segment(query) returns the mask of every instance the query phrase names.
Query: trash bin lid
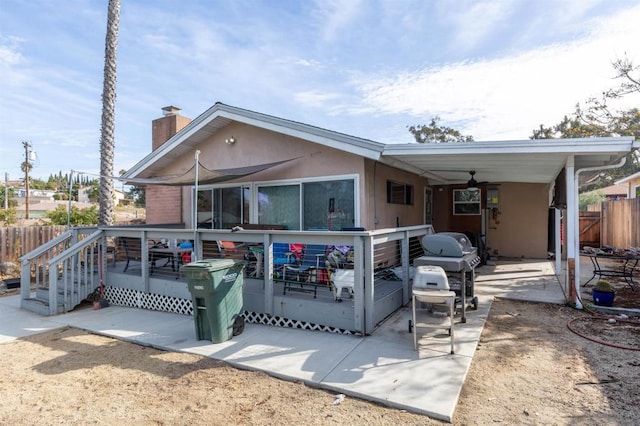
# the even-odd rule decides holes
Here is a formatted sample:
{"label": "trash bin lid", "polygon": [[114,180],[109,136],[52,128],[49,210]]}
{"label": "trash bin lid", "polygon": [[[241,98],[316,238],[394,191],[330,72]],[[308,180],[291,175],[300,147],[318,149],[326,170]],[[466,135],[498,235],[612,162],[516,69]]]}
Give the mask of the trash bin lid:
{"label": "trash bin lid", "polygon": [[216,271],[231,268],[235,266],[239,261],[232,259],[205,259],[192,262],[187,264],[182,267],[183,270],[199,270]]}

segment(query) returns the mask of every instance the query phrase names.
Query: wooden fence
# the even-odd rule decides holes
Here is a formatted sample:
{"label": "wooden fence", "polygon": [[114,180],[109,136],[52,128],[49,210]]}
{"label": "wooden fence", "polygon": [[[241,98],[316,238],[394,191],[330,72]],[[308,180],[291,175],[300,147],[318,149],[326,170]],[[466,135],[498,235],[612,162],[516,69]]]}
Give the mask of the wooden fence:
{"label": "wooden fence", "polygon": [[7,262],[11,262],[18,263],[20,257],[61,234],[67,229],[66,226],[27,226],[23,227],[0,227],[0,264]]}
{"label": "wooden fence", "polygon": [[601,222],[601,244],[620,248],[640,247],[640,197],[634,199],[607,201],[602,203]]}
{"label": "wooden fence", "polygon": [[600,247],[601,243],[601,215],[600,211],[579,211],[579,218],[580,242],[580,247],[587,246],[596,247]]}

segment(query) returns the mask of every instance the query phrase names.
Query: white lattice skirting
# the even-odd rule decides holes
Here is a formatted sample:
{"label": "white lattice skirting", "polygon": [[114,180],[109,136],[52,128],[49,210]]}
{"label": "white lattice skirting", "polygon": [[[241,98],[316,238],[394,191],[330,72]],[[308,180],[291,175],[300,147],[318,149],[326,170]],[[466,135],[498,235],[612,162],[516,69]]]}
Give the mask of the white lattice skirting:
{"label": "white lattice skirting", "polygon": [[[113,287],[105,287],[105,295],[110,304],[120,306],[130,307],[174,313],[193,316],[193,307],[192,300],[142,292],[135,290]],[[243,314],[246,322],[251,323],[316,331],[321,331],[342,334],[358,334],[360,333],[334,327],[274,316],[268,314],[245,311]]]}

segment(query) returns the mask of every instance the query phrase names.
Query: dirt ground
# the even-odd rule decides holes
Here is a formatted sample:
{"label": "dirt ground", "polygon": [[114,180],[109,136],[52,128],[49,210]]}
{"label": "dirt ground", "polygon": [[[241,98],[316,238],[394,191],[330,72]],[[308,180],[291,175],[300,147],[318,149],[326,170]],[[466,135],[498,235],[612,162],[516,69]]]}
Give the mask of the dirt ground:
{"label": "dirt ground", "polygon": [[[0,424],[117,424],[180,425],[185,424],[238,425],[313,424],[437,425],[442,423],[427,417],[381,406],[348,396],[338,405],[334,393],[280,380],[258,372],[239,370],[217,361],[196,355],[163,351],[84,332],[73,328],[62,328],[0,345],[0,385],[2,400],[0,407]],[[453,422],[457,425],[519,424],[632,425],[640,418],[640,352],[614,346],[640,347],[640,324],[620,321],[611,324],[604,320],[582,320],[590,315],[564,306],[497,300],[493,305],[459,401]],[[596,343],[588,338],[608,340],[614,347]]]}

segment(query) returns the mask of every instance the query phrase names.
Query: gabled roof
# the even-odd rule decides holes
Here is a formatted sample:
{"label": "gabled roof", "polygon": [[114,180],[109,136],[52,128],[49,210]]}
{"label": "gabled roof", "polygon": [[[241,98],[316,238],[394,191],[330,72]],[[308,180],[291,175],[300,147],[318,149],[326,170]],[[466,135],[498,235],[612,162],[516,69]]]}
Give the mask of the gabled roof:
{"label": "gabled roof", "polygon": [[618,179],[620,180],[615,181],[615,184],[618,184],[627,183],[631,181],[636,179],[640,179],[640,172],[638,172],[624,178]]}
{"label": "gabled roof", "polygon": [[628,192],[628,185],[621,185],[616,183],[616,184],[594,190],[583,193],[582,195],[590,194],[601,193],[606,196],[610,197],[619,196],[627,196]]}
{"label": "gabled roof", "polygon": [[184,128],[157,149],[145,157],[128,171],[123,177],[128,178],[157,176],[162,174],[162,169],[168,164],[188,152],[194,152],[201,143],[232,122],[238,122],[305,140],[337,149],[371,159],[379,160],[385,144],[332,131],[309,125],[227,105],[219,102],[192,121]]}
{"label": "gabled roof", "polygon": [[[194,152],[200,144],[231,123],[238,122],[298,138],[381,162],[406,171],[428,177],[433,184],[464,183],[470,178],[469,171],[476,171],[475,179],[479,181],[500,182],[552,183],[569,159],[573,158],[576,170],[613,164],[631,151],[640,147],[633,137],[495,141],[480,141],[464,143],[437,143],[385,144],[353,136],[220,103],[216,103],[166,142],[131,168],[123,177],[130,178],[162,176],[166,166],[185,154]],[[583,177],[587,180],[591,173],[585,173]]]}

